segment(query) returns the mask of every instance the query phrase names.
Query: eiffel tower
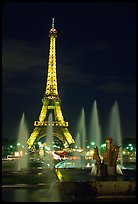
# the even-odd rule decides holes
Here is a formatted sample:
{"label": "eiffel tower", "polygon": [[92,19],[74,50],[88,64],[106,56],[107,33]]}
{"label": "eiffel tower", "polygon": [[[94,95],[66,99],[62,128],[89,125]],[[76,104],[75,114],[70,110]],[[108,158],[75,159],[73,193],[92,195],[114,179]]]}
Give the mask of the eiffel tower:
{"label": "eiffel tower", "polygon": [[[47,135],[46,131],[47,133],[46,129],[48,125],[52,125],[53,127],[53,135],[57,137],[63,144],[65,148],[68,148],[70,144],[75,143],[75,142],[73,138],[68,129],[68,122],[65,122],[62,112],[61,107],[61,101],[58,92],[57,82],[56,69],[56,45],[57,31],[54,27],[54,18],[52,18],[52,27],[49,32],[50,42],[49,56],[48,69],[47,79],[46,88],[44,96],[42,100],[42,108],[39,116],[39,120],[38,121],[34,121],[34,129],[29,138],[27,142],[29,150],[30,149],[32,149],[36,144],[39,139]],[[48,113],[49,115],[51,111],[53,115],[54,116],[51,124],[49,123],[47,119],[48,119]]]}

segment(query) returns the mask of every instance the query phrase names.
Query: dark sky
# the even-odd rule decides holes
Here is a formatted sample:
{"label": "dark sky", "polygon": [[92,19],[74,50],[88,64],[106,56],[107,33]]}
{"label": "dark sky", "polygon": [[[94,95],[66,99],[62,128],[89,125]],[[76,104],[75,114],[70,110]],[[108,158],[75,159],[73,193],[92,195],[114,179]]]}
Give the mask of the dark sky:
{"label": "dark sky", "polygon": [[75,138],[77,124],[82,106],[85,112],[87,127],[89,123],[92,107],[94,100],[96,100],[103,137],[105,137],[107,133],[109,113],[115,101],[118,102],[121,124],[122,137],[136,138],[136,4],[132,2],[124,3],[57,3],[25,3],[4,3],[2,7],[2,108],[2,138],[17,138],[19,125],[23,113],[24,111],[29,134],[33,129],[33,122],[38,119],[42,105],[42,100],[45,90],[47,76],[49,44],[49,31],[51,27],[52,16],[55,18],[55,24],[58,34],[56,45],[57,59],[57,67],[58,89],[62,103],[61,106],[65,121],[69,121],[69,130]]}

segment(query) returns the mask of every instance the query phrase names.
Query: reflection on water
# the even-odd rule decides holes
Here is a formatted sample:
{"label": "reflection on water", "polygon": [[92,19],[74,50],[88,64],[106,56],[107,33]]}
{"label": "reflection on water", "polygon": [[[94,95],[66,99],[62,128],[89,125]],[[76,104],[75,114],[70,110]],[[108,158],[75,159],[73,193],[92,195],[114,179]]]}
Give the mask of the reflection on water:
{"label": "reflection on water", "polygon": [[60,199],[58,191],[58,187],[52,184],[49,188],[50,189],[40,188],[36,188],[30,189],[32,188],[22,188],[18,189],[13,188],[9,190],[6,189],[2,190],[2,201],[5,202],[60,202]]}
{"label": "reflection on water", "polygon": [[27,202],[27,193],[26,189],[22,189],[21,191],[21,189],[17,189],[14,193],[14,197],[16,202]]}
{"label": "reflection on water", "polygon": [[7,190],[2,190],[2,201],[5,202],[26,202],[31,200],[28,200],[28,198],[29,198],[27,194],[29,194],[28,189],[12,189],[8,190],[6,189]]}
{"label": "reflection on water", "polygon": [[[61,184],[57,178],[58,178],[58,174],[55,172],[48,169],[44,172],[39,170],[39,173],[37,169],[37,173],[34,171],[28,173],[24,172],[20,173],[12,172],[3,172],[2,177],[2,198],[3,202],[63,202],[68,202],[68,199],[75,199],[70,195],[69,195],[64,192],[71,190],[76,192],[76,190],[72,184],[75,183],[77,184],[77,191],[78,189],[78,185],[80,181],[80,187],[81,187],[84,181],[89,183],[91,181],[95,183],[95,181],[99,182],[103,181],[132,181],[132,184],[136,179],[136,169],[134,165],[132,166],[131,164],[131,168],[121,168],[123,173],[123,175],[119,175],[113,180],[113,178],[104,178],[98,177],[98,178],[90,174],[90,170],[84,169],[86,170],[76,169],[66,169],[62,168],[58,169],[61,173],[63,176],[63,183],[67,184],[66,183],[66,181],[72,182],[70,184],[70,190],[68,185],[65,185],[65,189],[61,188]],[[84,195],[84,200],[86,199]],[[81,197],[81,192],[80,195]],[[73,201],[76,202],[78,201]]]}
{"label": "reflection on water", "polygon": [[40,189],[33,193],[32,194],[33,199],[37,202],[60,202],[59,194],[58,192],[58,188],[57,188],[53,185],[51,185],[49,189],[45,190],[47,189]]}
{"label": "reflection on water", "polygon": [[53,202],[57,202],[60,200],[59,197],[58,179],[55,173],[49,169],[45,169],[45,172],[43,172],[38,169],[40,171],[36,173],[36,172],[31,171],[33,172],[4,172],[2,176],[3,180],[2,189],[2,198],[4,202]]}

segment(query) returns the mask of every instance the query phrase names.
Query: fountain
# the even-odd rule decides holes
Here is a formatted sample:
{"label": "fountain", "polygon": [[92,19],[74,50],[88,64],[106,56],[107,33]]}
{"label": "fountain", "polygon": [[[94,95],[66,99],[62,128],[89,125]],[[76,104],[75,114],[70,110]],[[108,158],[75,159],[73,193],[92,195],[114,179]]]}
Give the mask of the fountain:
{"label": "fountain", "polygon": [[51,112],[48,117],[48,125],[46,129],[46,148],[48,145],[48,149],[47,149],[49,157],[48,161],[48,165],[46,159],[43,166],[44,167],[48,166],[47,165],[51,168],[53,168],[54,164],[54,162],[53,155],[52,155],[54,151],[54,146],[53,148],[54,142],[53,131],[53,127],[52,125],[53,117]]}
{"label": "fountain", "polygon": [[116,100],[112,108],[110,113],[109,124],[109,134],[107,135],[111,135],[110,136],[113,140],[115,144],[120,146],[121,145],[119,153],[120,162],[121,166],[123,164],[122,155],[122,143],[121,128],[120,121],[119,110],[117,101]]}
{"label": "fountain", "polygon": [[81,144],[84,151],[86,150],[86,129],[85,118],[85,114],[83,106],[81,110],[80,121],[80,132]]}
{"label": "fountain", "polygon": [[93,104],[91,115],[90,124],[89,131],[90,137],[89,135],[90,141],[94,141],[96,145],[96,146],[100,147],[102,139],[101,136],[101,129],[99,121],[97,106],[96,99]]}
{"label": "fountain", "polygon": [[27,144],[28,134],[29,136],[28,131],[25,120],[25,115],[23,112],[19,128],[19,134],[17,142],[17,157],[18,157],[17,161],[17,165],[16,169],[19,171],[25,169],[23,170],[28,169],[29,165],[29,158],[28,153],[29,155],[28,148]]}
{"label": "fountain", "polygon": [[[78,150],[82,147],[81,146],[80,134],[78,133],[77,132],[76,141],[75,143]],[[77,168],[80,168],[81,166],[81,159],[78,159],[76,163]]]}
{"label": "fountain", "polygon": [[86,128],[85,119],[85,115],[84,108],[82,107],[80,115],[79,125],[78,130],[79,128],[78,133],[80,137],[80,144],[83,150],[80,154],[81,160],[81,165],[83,169],[85,165],[85,163],[84,158],[86,150]]}
{"label": "fountain", "polygon": [[[92,170],[92,174],[100,175],[101,176],[110,175],[122,174],[122,172],[120,168],[117,164],[119,158],[122,158],[122,149],[121,133],[120,122],[118,105],[116,101],[114,104],[114,105],[111,110],[110,117],[110,122],[108,135],[110,135],[110,138],[106,138],[106,149],[103,155],[103,160],[101,163],[101,157],[100,159],[98,147],[100,147],[100,142],[98,146],[97,144],[95,149],[94,147],[94,153],[93,157],[96,161],[96,165],[93,166]],[[93,114],[93,120],[97,118],[96,115]],[[112,145],[112,139],[116,145]],[[95,135],[98,136],[97,132]],[[122,164],[122,159],[121,160],[121,166]],[[95,105],[96,107],[96,104]],[[96,124],[95,125],[96,127]],[[96,141],[96,138],[95,139]]]}
{"label": "fountain", "polygon": [[79,147],[80,149],[81,145],[80,134],[78,133],[77,132],[76,141],[75,143],[78,149]]}
{"label": "fountain", "polygon": [[[20,190],[16,189],[15,199],[14,201],[32,201],[45,202],[50,201],[50,202],[62,200],[66,202],[71,198],[73,202],[82,201],[88,198],[88,201],[92,202],[96,201],[100,202],[100,198],[104,196],[103,201],[107,199],[112,197],[112,200],[119,200],[123,196],[126,200],[130,201],[135,199],[135,193],[136,185],[135,178],[123,177],[123,175],[117,175],[123,172],[118,172],[117,163],[118,154],[120,150],[120,146],[112,145],[112,138],[106,138],[106,149],[103,155],[103,160],[99,157],[98,147],[94,147],[94,153],[93,157],[96,161],[95,170],[94,176],[92,171],[90,174],[90,169],[66,169],[58,169],[57,174],[53,169],[44,167],[45,171],[30,171],[29,174],[25,172],[13,175],[12,173],[8,174],[6,173],[2,176],[6,178],[3,181],[3,186],[9,179],[13,183],[14,189],[13,187],[11,194],[16,188],[21,187]],[[85,120],[84,109],[82,109],[81,112],[79,133],[77,134],[76,143],[77,146],[81,146],[85,149],[86,148],[85,143],[86,139]],[[27,144],[27,135],[28,135],[26,126],[25,125],[25,118],[23,113],[21,121],[19,134],[18,143],[23,144],[23,149],[26,148],[25,144]],[[51,150],[53,150],[53,131],[52,120],[52,115],[50,114],[48,119],[47,134],[46,140],[46,144],[51,144]],[[18,168],[19,172],[23,166],[27,168],[27,162],[22,162],[22,166],[21,163]],[[58,179],[62,175],[63,180]],[[32,188],[35,184],[38,188]],[[8,198],[10,203],[10,200],[7,195],[9,192],[6,195],[6,199]],[[18,150],[19,152],[22,145],[20,145]],[[52,166],[54,161],[51,158]],[[81,163],[81,168],[84,164]],[[85,140],[81,138],[84,136]]]}

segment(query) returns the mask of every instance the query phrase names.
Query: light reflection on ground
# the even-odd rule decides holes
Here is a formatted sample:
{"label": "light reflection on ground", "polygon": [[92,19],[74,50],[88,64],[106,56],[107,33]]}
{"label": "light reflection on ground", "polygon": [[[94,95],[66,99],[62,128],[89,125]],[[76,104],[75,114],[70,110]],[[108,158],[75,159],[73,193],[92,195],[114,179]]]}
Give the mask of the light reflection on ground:
{"label": "light reflection on ground", "polygon": [[[2,185],[2,198],[4,202],[69,202],[75,202],[79,201],[79,202],[85,201],[94,201],[94,197],[90,195],[87,198],[87,195],[81,197],[79,189],[81,190],[83,189],[87,191],[88,190],[84,188],[85,184],[87,188],[89,181],[93,182],[94,180],[102,182],[103,186],[107,180],[110,184],[111,179],[107,178],[103,179],[93,177],[90,173],[90,169],[88,168],[84,170],[80,169],[71,168],[65,169],[58,168],[53,171],[51,169],[47,169],[43,170],[42,168],[38,168],[37,170],[33,170],[27,173],[23,172],[11,172],[7,171],[7,172],[3,171],[2,178],[3,176]],[[120,175],[116,177],[114,182],[117,186],[119,182],[130,181],[131,186],[135,185],[133,181],[135,180],[135,171],[130,169],[124,169],[124,176]],[[70,193],[70,191],[77,191],[80,197],[76,197],[72,194],[65,194],[65,191]],[[62,175],[63,179],[59,180],[59,175],[57,175],[57,172]],[[110,198],[105,198],[97,197],[97,199],[104,199],[108,200]],[[128,198],[134,200],[135,196],[133,195]],[[61,182],[63,185],[61,190],[60,186]],[[122,198],[122,202],[123,200],[129,201],[125,198]],[[73,189],[77,187],[77,189]],[[67,181],[67,186],[66,184]],[[103,201],[98,201],[101,202]]]}

